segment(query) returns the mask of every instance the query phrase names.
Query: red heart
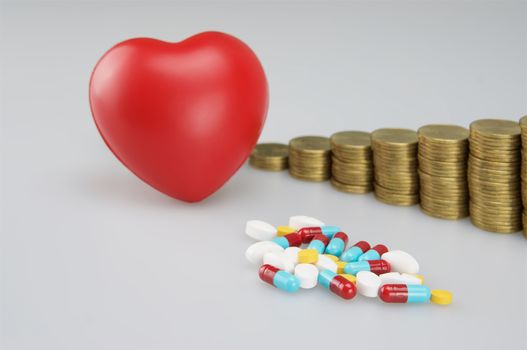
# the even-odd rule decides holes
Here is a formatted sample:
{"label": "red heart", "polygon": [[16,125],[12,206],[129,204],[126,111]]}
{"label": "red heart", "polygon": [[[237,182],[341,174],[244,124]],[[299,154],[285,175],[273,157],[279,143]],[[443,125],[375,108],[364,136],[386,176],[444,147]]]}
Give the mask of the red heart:
{"label": "red heart", "polygon": [[266,78],[260,62],[248,46],[238,39],[227,34],[215,32],[205,32],[191,37],[179,43],[171,43],[145,38],[132,39],[120,43],[110,49],[98,62],[92,74],[90,84],[90,103],[93,116],[102,137],[115,156],[138,177],[158,190],[172,197],[190,202],[202,200],[216,191],[229,179],[246,160],[256,143],[264,124],[268,103],[268,90]]}

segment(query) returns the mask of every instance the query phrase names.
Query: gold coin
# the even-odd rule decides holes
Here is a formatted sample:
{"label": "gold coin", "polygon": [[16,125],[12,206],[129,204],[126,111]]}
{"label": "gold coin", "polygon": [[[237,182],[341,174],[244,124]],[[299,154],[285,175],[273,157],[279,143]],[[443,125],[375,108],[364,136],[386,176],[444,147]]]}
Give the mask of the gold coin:
{"label": "gold coin", "polygon": [[382,187],[375,183],[374,188],[374,194],[377,199],[382,202],[387,204],[401,206],[411,206],[419,203],[419,196],[416,194],[406,194],[406,195],[387,193],[383,190],[379,189]]}
{"label": "gold coin", "polygon": [[298,137],[291,140],[289,144],[290,148],[294,150],[299,150],[306,153],[329,153],[331,149],[329,138],[325,137],[317,136],[301,136],[303,137]]}
{"label": "gold coin", "polygon": [[336,147],[341,148],[347,148],[367,150],[371,148],[371,134],[367,132],[355,131],[344,131],[333,134],[330,138],[331,144]]}
{"label": "gold coin", "polygon": [[467,141],[469,136],[469,130],[463,127],[455,125],[442,125],[435,124],[424,126],[418,129],[418,136],[421,143],[422,138],[427,141],[441,143],[441,144],[448,143],[462,143]]}
{"label": "gold coin", "polygon": [[388,145],[395,148],[406,148],[410,146],[417,146],[418,139],[417,134],[414,130],[406,129],[385,128],[383,129],[379,129],[375,131],[371,134],[372,145],[376,144],[382,147],[382,145]]}
{"label": "gold coin", "polygon": [[421,211],[426,214],[432,217],[449,220],[457,220],[462,219],[470,215],[468,211],[464,211],[448,213],[438,211],[430,210],[428,208],[421,206]]}
{"label": "gold coin", "polygon": [[513,233],[517,232],[521,230],[521,223],[517,224],[507,225],[503,226],[498,224],[486,223],[479,220],[473,216],[471,216],[470,219],[473,224],[477,227],[481,229],[489,232],[500,233]]}
{"label": "gold coin", "polygon": [[521,131],[518,122],[513,121],[509,120],[495,119],[482,119],[472,122],[470,125],[470,131],[478,135],[487,136],[493,138],[502,138],[507,139],[514,138],[519,136]]}
{"label": "gold coin", "polygon": [[338,190],[343,192],[360,194],[367,193],[373,191],[373,185],[359,186],[351,185],[339,182],[339,181],[334,178],[331,178],[331,182],[332,186]]}
{"label": "gold coin", "polygon": [[288,146],[284,144],[276,143],[261,143],[256,145],[249,159],[249,164],[257,168],[265,170],[276,171],[285,170],[288,166]]}
{"label": "gold coin", "polygon": [[279,143],[261,143],[256,145],[251,155],[256,157],[269,158],[277,158],[282,159],[288,157],[288,151],[289,147],[287,145]]}

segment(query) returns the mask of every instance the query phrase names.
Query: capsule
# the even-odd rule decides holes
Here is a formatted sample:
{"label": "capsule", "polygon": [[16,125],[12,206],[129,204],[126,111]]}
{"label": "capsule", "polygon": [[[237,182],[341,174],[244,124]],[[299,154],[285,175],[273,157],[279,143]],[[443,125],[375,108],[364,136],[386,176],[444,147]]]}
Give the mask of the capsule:
{"label": "capsule", "polygon": [[369,260],[380,260],[382,255],[387,252],[388,252],[388,248],[384,245],[380,244],[378,244],[360,256],[359,255],[358,261]]}
{"label": "capsule", "polygon": [[303,243],[310,243],[314,236],[319,234],[323,234],[327,236],[330,240],[334,235],[334,234],[340,231],[340,228],[336,226],[318,226],[316,227],[305,227],[298,230],[297,232],[302,235]]}
{"label": "capsule", "polygon": [[337,274],[329,270],[325,269],[319,272],[318,279],[319,283],[323,286],[330,289],[330,291],[344,299],[351,299],[356,296],[357,291],[355,285],[350,281],[344,277]]}
{"label": "capsule", "polygon": [[338,232],[334,234],[334,235],[331,239],[326,249],[326,253],[331,255],[340,256],[344,250],[347,244],[349,239],[347,234],[343,232]]}
{"label": "capsule", "polygon": [[323,254],[329,242],[329,241],[328,237],[323,234],[317,234],[319,235],[315,235],[309,244],[307,248],[308,249],[313,249],[317,250],[319,254]]}
{"label": "capsule", "polygon": [[296,229],[292,228],[294,227],[286,226],[278,226],[276,229],[276,235],[280,237],[288,234],[296,232]]}
{"label": "capsule", "polygon": [[379,289],[379,298],[383,301],[387,303],[425,303],[429,301],[431,297],[431,291],[427,286],[421,285],[392,284],[386,284]]}
{"label": "capsule", "polygon": [[281,270],[271,265],[265,264],[260,267],[259,271],[259,275],[260,279],[274,286],[279,289],[283,290],[287,292],[294,292],[298,291],[300,287],[300,283],[299,279],[295,276],[283,270]]}
{"label": "capsule", "polygon": [[383,260],[370,260],[366,261],[360,261],[347,263],[344,267],[344,273],[353,275],[357,275],[358,272],[363,271],[369,271],[374,273],[378,275],[390,272],[391,267],[387,261]]}
{"label": "capsule", "polygon": [[299,247],[302,243],[302,238],[300,234],[298,233],[291,233],[286,235],[272,239],[272,243],[273,242],[279,245],[285,249],[289,247]]}
{"label": "capsule", "polygon": [[369,243],[365,241],[359,241],[354,245],[343,253],[340,258],[341,261],[349,262],[353,262],[358,260],[359,257],[371,248]]}

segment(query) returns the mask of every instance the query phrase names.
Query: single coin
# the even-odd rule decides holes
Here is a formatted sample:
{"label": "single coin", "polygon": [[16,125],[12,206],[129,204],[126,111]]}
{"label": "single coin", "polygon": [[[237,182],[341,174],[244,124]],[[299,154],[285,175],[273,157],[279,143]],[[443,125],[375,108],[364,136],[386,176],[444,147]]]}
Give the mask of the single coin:
{"label": "single coin", "polygon": [[483,119],[472,122],[470,125],[470,130],[478,134],[489,136],[496,138],[502,137],[503,138],[507,138],[519,136],[521,132],[518,122],[509,120],[497,119]]}
{"label": "single coin", "polygon": [[331,149],[329,138],[325,137],[317,136],[301,136],[303,137],[298,137],[291,140],[289,144],[290,147],[297,150],[308,153],[313,152],[317,153],[320,152],[329,152]]}
{"label": "single coin", "polygon": [[392,145],[396,147],[401,146],[405,147],[409,145],[417,145],[418,141],[417,132],[413,130],[407,129],[383,128],[385,129],[379,129],[374,131],[371,135],[372,142],[380,144],[387,144]]}
{"label": "single coin", "polygon": [[448,125],[430,124],[422,127],[418,129],[418,136],[420,140],[423,139],[434,142],[443,143],[456,143],[463,142],[468,140],[469,134],[469,130],[463,127],[455,125]]}
{"label": "single coin", "polygon": [[371,134],[367,132],[355,131],[344,131],[333,134],[330,139],[331,143],[334,147],[350,148],[365,149],[369,149],[371,146]]}
{"label": "single coin", "polygon": [[284,158],[288,157],[288,149],[289,149],[288,145],[283,144],[279,143],[261,143],[257,144],[252,153],[253,156],[267,158],[271,157],[272,158]]}

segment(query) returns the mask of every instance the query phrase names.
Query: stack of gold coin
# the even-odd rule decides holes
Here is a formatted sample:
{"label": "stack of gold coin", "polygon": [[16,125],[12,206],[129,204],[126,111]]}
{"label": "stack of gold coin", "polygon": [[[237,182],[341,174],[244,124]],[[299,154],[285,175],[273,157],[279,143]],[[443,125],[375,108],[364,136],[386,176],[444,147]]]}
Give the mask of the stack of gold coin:
{"label": "stack of gold coin", "polygon": [[416,131],[406,129],[394,129],[388,128],[375,130],[371,136],[371,144],[373,152],[375,187],[375,195],[378,200],[388,204],[405,206],[416,205],[419,201],[419,182],[417,169],[418,165],[417,155],[418,139]]}
{"label": "stack of gold coin", "polygon": [[465,128],[453,125],[425,125],[418,130],[419,145],[418,149],[420,192],[420,204],[423,212],[434,217],[446,219],[459,219],[469,215],[469,198],[467,178],[468,139],[469,131]]}
{"label": "stack of gold coin", "polygon": [[291,140],[289,144],[289,171],[292,176],[298,179],[309,181],[323,181],[328,180],[331,176],[331,150],[329,138],[317,136],[303,136]]}
{"label": "stack of gold coin", "polygon": [[522,147],[521,170],[521,186],[522,200],[524,208],[522,216],[523,228],[523,234],[527,239],[527,213],[526,209],[527,205],[527,116],[523,116],[520,120]]}
{"label": "stack of gold coin", "polygon": [[493,232],[506,233],[519,231],[522,227],[522,208],[520,184],[521,144],[521,130],[517,122],[505,120],[489,119],[474,121],[470,126],[470,152],[468,164],[468,179],[470,198],[470,213],[473,224],[482,229]]}
{"label": "stack of gold coin", "polygon": [[254,149],[250,157],[249,161],[250,165],[260,169],[272,171],[280,171],[288,168],[288,146],[284,144],[276,143],[259,143]]}
{"label": "stack of gold coin", "polygon": [[373,159],[371,147],[371,136],[369,132],[352,131],[337,132],[330,138],[332,153],[332,174],[331,183],[337,189],[345,192],[354,193],[365,193],[373,191]]}

